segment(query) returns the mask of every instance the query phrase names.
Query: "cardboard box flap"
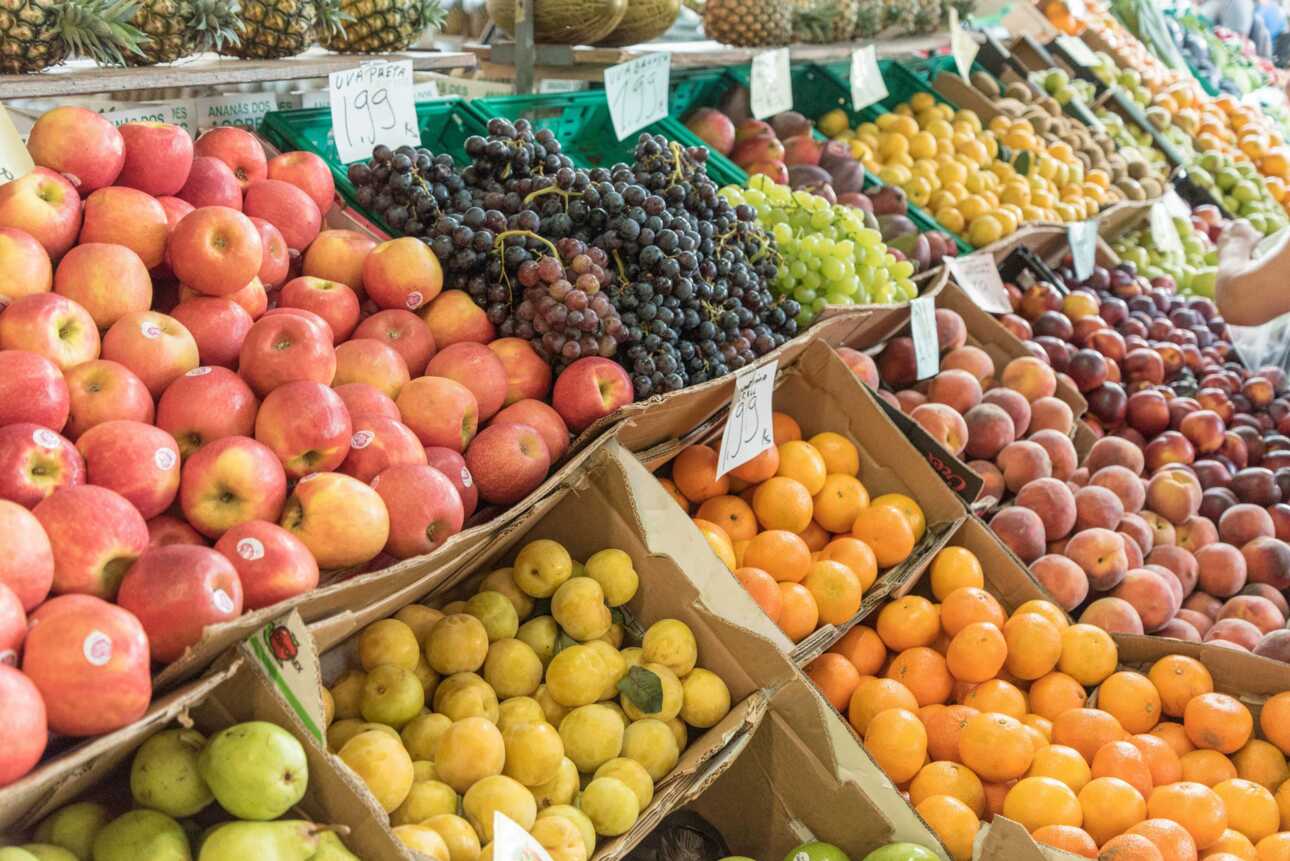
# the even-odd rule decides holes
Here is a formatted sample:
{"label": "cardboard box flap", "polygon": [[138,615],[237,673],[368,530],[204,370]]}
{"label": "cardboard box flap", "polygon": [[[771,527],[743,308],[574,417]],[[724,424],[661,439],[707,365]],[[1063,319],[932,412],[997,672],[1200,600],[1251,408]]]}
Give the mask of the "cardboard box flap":
{"label": "cardboard box flap", "polygon": [[1037,844],[1022,825],[997,814],[988,825],[983,825],[977,836],[973,851],[973,857],[985,861],[1063,861],[1080,857],[1067,852]]}
{"label": "cardboard box flap", "polygon": [[1257,720],[1259,706],[1272,695],[1290,690],[1290,664],[1259,656],[1244,651],[1202,643],[1197,643],[1143,635],[1112,634],[1117,644],[1121,664],[1145,671],[1150,664],[1168,655],[1179,654],[1195,658],[1205,665],[1212,675],[1216,689],[1241,699],[1254,713]]}

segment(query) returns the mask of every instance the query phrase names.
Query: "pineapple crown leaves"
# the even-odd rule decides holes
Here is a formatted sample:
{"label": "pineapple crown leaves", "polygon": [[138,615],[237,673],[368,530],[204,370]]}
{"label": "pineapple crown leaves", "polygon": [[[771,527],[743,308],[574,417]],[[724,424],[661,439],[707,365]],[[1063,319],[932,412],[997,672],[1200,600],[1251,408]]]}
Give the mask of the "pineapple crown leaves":
{"label": "pineapple crown leaves", "polygon": [[808,34],[814,41],[828,41],[834,21],[839,11],[834,3],[809,1],[800,4],[793,10],[793,31]]}
{"label": "pineapple crown leaves", "polygon": [[344,38],[345,24],[353,21],[354,17],[342,8],[341,0],[317,0],[317,18],[316,29],[324,41],[331,39],[339,39]]}
{"label": "pineapple crown leaves", "polygon": [[241,7],[238,0],[195,0],[191,17],[185,22],[186,26],[196,34],[195,40],[197,52],[218,52],[226,48],[240,44],[239,36]]}
{"label": "pineapple crown leaves", "polygon": [[447,12],[439,0],[421,0],[418,11],[419,15],[420,28],[424,30],[429,28],[440,29],[446,19]]}
{"label": "pineapple crown leaves", "polygon": [[135,0],[69,0],[59,7],[57,25],[61,36],[73,54],[90,58],[101,65],[124,66],[126,54],[144,55],[140,47],[151,40],[143,32],[130,24],[138,6]]}

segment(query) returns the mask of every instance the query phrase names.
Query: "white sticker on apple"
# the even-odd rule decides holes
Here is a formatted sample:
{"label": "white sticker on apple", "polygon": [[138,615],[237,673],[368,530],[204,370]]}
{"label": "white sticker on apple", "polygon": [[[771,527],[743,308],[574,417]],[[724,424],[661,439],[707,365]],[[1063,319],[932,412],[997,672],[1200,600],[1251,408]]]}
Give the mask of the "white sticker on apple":
{"label": "white sticker on apple", "polygon": [[423,303],[423,294],[418,291],[414,291],[406,296],[406,307],[410,310],[414,310],[420,307]]}
{"label": "white sticker on apple", "polygon": [[0,665],[6,665],[16,667],[18,662],[17,659],[17,655],[16,650],[8,649],[6,650],[0,651]]}
{"label": "white sticker on apple", "polygon": [[46,449],[58,449],[61,445],[61,439],[58,434],[50,430],[43,428],[39,428],[33,432],[32,438],[36,444]]}
{"label": "white sticker on apple", "polygon": [[235,606],[231,597],[222,589],[216,589],[213,594],[213,603],[217,610],[224,614],[230,614],[234,612]]}
{"label": "white sticker on apple", "polygon": [[178,456],[174,450],[165,447],[157,449],[154,454],[154,463],[159,470],[168,471],[174,467],[178,460]]}
{"label": "white sticker on apple", "polygon": [[351,438],[351,448],[360,450],[369,446],[375,438],[375,434],[369,430],[361,430],[354,433]]}
{"label": "white sticker on apple", "polygon": [[236,544],[236,553],[243,559],[247,561],[256,561],[263,558],[265,554],[265,549],[263,543],[255,538],[249,537],[243,539]]}
{"label": "white sticker on apple", "polygon": [[140,330],[144,337],[150,339],[156,339],[162,336],[162,330],[155,322],[149,321],[145,321],[140,325]]}
{"label": "white sticker on apple", "polygon": [[212,372],[213,368],[209,366],[199,366],[185,373],[185,376],[194,377],[206,375]]}
{"label": "white sticker on apple", "polygon": [[85,658],[92,666],[99,667],[103,666],[111,659],[112,651],[112,642],[109,636],[98,630],[92,630],[84,639],[82,645],[82,651]]}
{"label": "white sticker on apple", "polygon": [[467,467],[463,466],[461,468],[461,481],[464,487],[470,488],[473,483],[472,477]]}

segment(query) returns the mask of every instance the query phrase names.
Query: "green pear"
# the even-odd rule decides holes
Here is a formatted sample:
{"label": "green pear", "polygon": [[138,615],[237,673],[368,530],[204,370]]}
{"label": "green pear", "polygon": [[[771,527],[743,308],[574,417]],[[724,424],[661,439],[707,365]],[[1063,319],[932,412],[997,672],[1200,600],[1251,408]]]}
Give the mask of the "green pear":
{"label": "green pear", "polygon": [[23,849],[15,847],[0,848],[0,861],[37,861],[36,857]]}
{"label": "green pear", "polygon": [[191,853],[187,837],[181,826],[172,818],[154,810],[139,809],[127,813],[111,821],[98,832],[93,845],[93,861],[191,861]]}
{"label": "green pear", "polygon": [[159,733],[146,741],[135,754],[130,772],[130,788],[135,802],[141,806],[154,809],[173,817],[186,817],[198,813],[214,800],[214,796],[198,772],[198,758],[206,742],[205,736],[195,730],[177,729]]}
{"label": "green pear", "polygon": [[92,802],[80,802],[65,806],[42,821],[35,831],[34,838],[37,843],[51,844],[68,850],[80,861],[91,861],[93,844],[96,834],[112,817],[104,805]]}
{"label": "green pear", "polygon": [[277,725],[261,720],[233,725],[214,735],[200,755],[198,763],[199,772],[223,809],[239,819],[263,821],[275,819],[283,814],[303,797],[308,784],[308,767],[304,748],[294,736]]}
{"label": "green pear", "polygon": [[20,847],[32,855],[39,861],[76,861],[76,856],[64,848],[50,844],[32,843]]}
{"label": "green pear", "polygon": [[312,856],[311,861],[360,861],[359,857],[350,852],[344,845],[340,838],[333,832],[329,831],[320,835],[318,852]]}
{"label": "green pear", "polygon": [[319,849],[321,834],[326,833],[313,823],[303,820],[280,820],[271,822],[234,822],[223,825],[209,832],[202,845],[198,861],[243,861],[248,858],[257,861],[310,861]]}

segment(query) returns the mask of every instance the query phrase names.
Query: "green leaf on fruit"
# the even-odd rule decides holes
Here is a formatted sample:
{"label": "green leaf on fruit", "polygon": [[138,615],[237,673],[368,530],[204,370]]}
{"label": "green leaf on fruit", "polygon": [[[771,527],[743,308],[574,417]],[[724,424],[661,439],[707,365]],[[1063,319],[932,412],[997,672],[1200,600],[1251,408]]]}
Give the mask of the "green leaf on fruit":
{"label": "green leaf on fruit", "polygon": [[647,714],[655,714],[663,707],[663,690],[660,677],[654,672],[639,666],[633,666],[618,683],[617,688],[640,712]]}
{"label": "green leaf on fruit", "polygon": [[1019,175],[1028,176],[1032,165],[1031,153],[1027,150],[1022,150],[1017,156],[1014,164],[1014,168]]}
{"label": "green leaf on fruit", "polygon": [[556,641],[554,654],[558,654],[564,650],[579,643],[561,629]]}

